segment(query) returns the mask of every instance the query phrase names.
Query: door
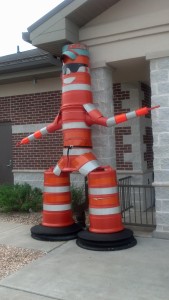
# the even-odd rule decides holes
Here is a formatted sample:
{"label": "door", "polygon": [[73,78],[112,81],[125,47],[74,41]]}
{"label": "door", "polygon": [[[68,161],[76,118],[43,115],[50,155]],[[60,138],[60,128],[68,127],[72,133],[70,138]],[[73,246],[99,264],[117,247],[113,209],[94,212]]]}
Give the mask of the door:
{"label": "door", "polygon": [[0,123],[0,184],[13,184],[12,161],[12,128],[11,123]]}

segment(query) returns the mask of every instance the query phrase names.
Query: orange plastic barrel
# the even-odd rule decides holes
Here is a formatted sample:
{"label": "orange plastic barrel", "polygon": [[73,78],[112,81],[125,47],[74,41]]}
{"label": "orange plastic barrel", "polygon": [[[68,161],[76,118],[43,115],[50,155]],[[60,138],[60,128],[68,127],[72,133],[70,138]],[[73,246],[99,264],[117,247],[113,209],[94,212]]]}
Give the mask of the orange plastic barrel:
{"label": "orange plastic barrel", "polygon": [[53,168],[48,169],[44,174],[44,182],[43,205],[43,218],[42,225],[52,227],[65,227],[73,224],[74,223],[72,214],[71,205],[70,182],[69,174],[67,173],[62,173],[58,176],[56,176],[53,172]]}
{"label": "orange plastic barrel", "polygon": [[89,200],[89,220],[90,222],[89,231],[97,233],[112,233],[120,231],[124,229],[124,227],[122,223],[121,210],[119,202],[118,190],[117,186],[116,171],[107,165],[106,167],[102,167],[96,170],[91,172],[88,176]]}

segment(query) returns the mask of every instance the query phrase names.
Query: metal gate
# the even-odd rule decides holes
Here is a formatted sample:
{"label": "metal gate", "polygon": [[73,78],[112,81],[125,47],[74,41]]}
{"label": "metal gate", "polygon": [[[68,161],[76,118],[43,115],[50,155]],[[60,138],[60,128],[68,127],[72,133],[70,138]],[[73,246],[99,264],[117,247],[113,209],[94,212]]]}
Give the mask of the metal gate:
{"label": "metal gate", "polygon": [[0,184],[11,184],[13,183],[12,164],[12,128],[11,123],[0,123]]}
{"label": "metal gate", "polygon": [[155,190],[153,186],[149,185],[133,185],[129,182],[131,182],[131,178],[130,176],[119,180],[118,189],[119,187],[119,194],[122,212],[122,215],[123,223],[129,225],[145,226],[149,227],[153,227],[156,225],[155,216]]}

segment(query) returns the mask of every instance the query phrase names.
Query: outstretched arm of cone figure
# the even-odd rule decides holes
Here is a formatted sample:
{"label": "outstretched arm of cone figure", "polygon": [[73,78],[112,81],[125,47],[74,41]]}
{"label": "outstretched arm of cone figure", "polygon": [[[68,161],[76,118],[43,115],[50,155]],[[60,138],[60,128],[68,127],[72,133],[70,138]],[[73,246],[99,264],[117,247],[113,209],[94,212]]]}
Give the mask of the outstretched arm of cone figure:
{"label": "outstretched arm of cone figure", "polygon": [[84,107],[88,114],[89,118],[87,116],[87,121],[90,125],[95,124],[96,124],[108,127],[114,126],[114,125],[125,122],[133,118],[142,116],[148,114],[150,110],[154,109],[159,107],[160,106],[150,107],[152,108],[144,107],[130,112],[117,115],[113,117],[108,118],[104,117],[100,111],[92,104],[85,104]]}
{"label": "outstretched arm of cone figure", "polygon": [[55,132],[57,130],[61,129],[62,126],[60,114],[58,114],[53,122],[54,123],[52,123],[36,132],[32,134],[27,137],[26,137],[19,142],[18,141],[17,146],[24,145],[22,144],[27,144],[34,140],[39,139],[44,135],[46,135],[46,134]]}

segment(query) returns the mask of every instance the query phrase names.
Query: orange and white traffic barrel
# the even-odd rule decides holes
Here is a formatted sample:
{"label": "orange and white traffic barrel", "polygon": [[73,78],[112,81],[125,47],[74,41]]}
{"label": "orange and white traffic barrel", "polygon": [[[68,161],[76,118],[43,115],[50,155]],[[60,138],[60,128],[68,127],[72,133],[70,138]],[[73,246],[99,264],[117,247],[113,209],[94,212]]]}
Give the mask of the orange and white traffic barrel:
{"label": "orange and white traffic barrel", "polygon": [[90,250],[103,251],[110,251],[126,249],[135,246],[137,242],[133,235],[133,232],[129,229],[123,227],[122,220],[121,211],[119,201],[116,176],[116,171],[108,166],[104,166],[106,167],[101,167],[91,172],[88,176],[88,184],[89,206],[89,220],[90,224],[88,230],[80,231],[77,236],[77,240],[76,242],[79,247]]}
{"label": "orange and white traffic barrel", "polygon": [[43,218],[42,225],[46,226],[57,227],[62,227],[71,225],[74,223],[72,214],[71,205],[70,181],[70,178],[69,173],[61,173],[59,177],[54,174],[52,169],[48,170],[44,173],[44,183],[43,206]]}
{"label": "orange and white traffic barrel", "polygon": [[90,224],[89,231],[97,233],[109,233],[118,232],[124,229],[122,222],[121,210],[119,202],[118,189],[117,185],[116,172],[115,170],[108,166],[95,170],[88,175],[88,179],[89,209],[89,218]]}
{"label": "orange and white traffic barrel", "polygon": [[63,172],[57,177],[53,172],[53,167],[44,172],[44,184],[43,203],[42,224],[33,226],[31,229],[31,234],[33,238],[41,240],[55,241],[59,241],[75,239],[77,237],[77,233],[82,230],[82,226],[74,222],[72,213],[71,204],[70,180],[68,172]]}

